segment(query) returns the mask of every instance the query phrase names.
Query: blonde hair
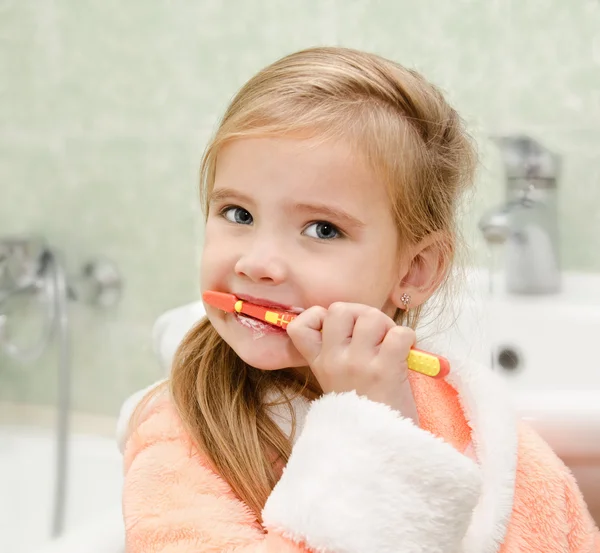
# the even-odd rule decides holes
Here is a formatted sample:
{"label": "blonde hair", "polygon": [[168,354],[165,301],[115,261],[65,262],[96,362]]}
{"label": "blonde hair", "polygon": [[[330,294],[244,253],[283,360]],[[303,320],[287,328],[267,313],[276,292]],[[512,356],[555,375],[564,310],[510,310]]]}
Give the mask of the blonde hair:
{"label": "blonde hair", "polygon": [[[201,167],[201,190],[206,213],[208,196],[214,185],[216,160],[221,148],[233,140],[251,136],[296,136],[349,141],[388,188],[393,212],[402,244],[415,244],[427,236],[436,236],[443,251],[444,262],[448,268],[455,252],[456,230],[455,214],[461,193],[472,181],[475,162],[473,146],[456,111],[450,107],[438,90],[417,73],[376,55],[343,48],[324,47],[305,50],[286,56],[261,71],[244,85],[232,101],[204,155]],[[205,318],[188,333],[175,355],[171,379],[171,392],[183,422],[216,471],[226,480],[237,495],[261,519],[260,512],[278,477],[274,461],[286,462],[291,452],[291,441],[270,417],[265,395],[275,389],[294,415],[289,398],[303,392],[307,385],[291,369],[261,371],[244,363]],[[397,311],[397,321],[416,327],[420,309],[408,313]]]}

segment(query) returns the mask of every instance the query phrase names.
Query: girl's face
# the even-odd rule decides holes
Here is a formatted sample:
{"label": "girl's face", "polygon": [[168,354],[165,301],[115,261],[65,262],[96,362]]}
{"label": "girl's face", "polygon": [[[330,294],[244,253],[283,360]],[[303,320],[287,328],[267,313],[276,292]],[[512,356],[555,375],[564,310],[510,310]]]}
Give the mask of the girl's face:
{"label": "girl's face", "polygon": [[[289,138],[248,138],[234,141],[223,148],[218,156],[214,189],[211,195],[202,261],[202,291],[211,290],[232,293],[241,298],[285,309],[290,307],[305,308],[315,305],[327,307],[337,301],[360,303],[376,307],[392,317],[403,274],[398,255],[398,237],[385,187],[361,159],[343,142],[316,143],[312,141]],[[292,344],[285,331],[257,324],[206,305],[207,315],[220,335],[247,364],[266,370],[305,366],[306,362]]]}

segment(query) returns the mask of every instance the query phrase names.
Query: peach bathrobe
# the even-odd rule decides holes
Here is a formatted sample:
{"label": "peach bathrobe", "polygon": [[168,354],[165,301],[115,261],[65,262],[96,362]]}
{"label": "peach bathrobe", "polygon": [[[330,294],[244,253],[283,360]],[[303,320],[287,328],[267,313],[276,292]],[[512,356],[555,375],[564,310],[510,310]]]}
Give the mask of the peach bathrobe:
{"label": "peach bathrobe", "polygon": [[[303,399],[293,400],[300,429],[289,461],[263,509],[263,527],[258,525],[249,509],[235,497],[227,483],[212,471],[202,454],[191,444],[166,393],[149,405],[133,433],[128,437],[125,428],[142,391],[130,399],[122,410],[119,433],[125,456],[124,512],[128,553],[534,553],[600,553],[600,537],[571,473],[533,431],[517,421],[502,382],[485,367],[452,360],[452,374],[444,382],[413,374],[410,378],[419,416],[419,426],[383,405],[349,393],[327,395],[311,403]],[[289,432],[290,423],[283,410],[272,414],[285,432]]]}

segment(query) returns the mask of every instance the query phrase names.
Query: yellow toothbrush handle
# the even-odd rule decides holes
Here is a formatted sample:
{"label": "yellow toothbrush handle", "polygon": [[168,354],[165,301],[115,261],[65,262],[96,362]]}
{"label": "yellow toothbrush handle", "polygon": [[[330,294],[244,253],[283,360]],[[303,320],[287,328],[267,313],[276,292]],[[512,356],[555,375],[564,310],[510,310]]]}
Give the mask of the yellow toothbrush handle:
{"label": "yellow toothbrush handle", "polygon": [[450,367],[448,360],[443,357],[439,356],[420,350],[416,348],[412,348],[407,359],[408,368],[412,370],[434,378],[443,378],[449,373]]}

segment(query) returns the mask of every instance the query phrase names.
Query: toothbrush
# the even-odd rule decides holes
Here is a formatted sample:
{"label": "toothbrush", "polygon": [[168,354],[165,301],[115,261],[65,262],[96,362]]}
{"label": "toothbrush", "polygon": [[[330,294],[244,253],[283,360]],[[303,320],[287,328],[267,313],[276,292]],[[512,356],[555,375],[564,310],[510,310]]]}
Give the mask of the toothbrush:
{"label": "toothbrush", "polygon": [[[286,330],[288,324],[296,318],[297,314],[257,305],[241,300],[232,294],[213,291],[205,291],[202,296],[204,301],[208,304],[229,313],[240,313]],[[412,347],[407,360],[408,368],[416,372],[435,378],[442,378],[448,375],[450,371],[450,365],[446,358]]]}

